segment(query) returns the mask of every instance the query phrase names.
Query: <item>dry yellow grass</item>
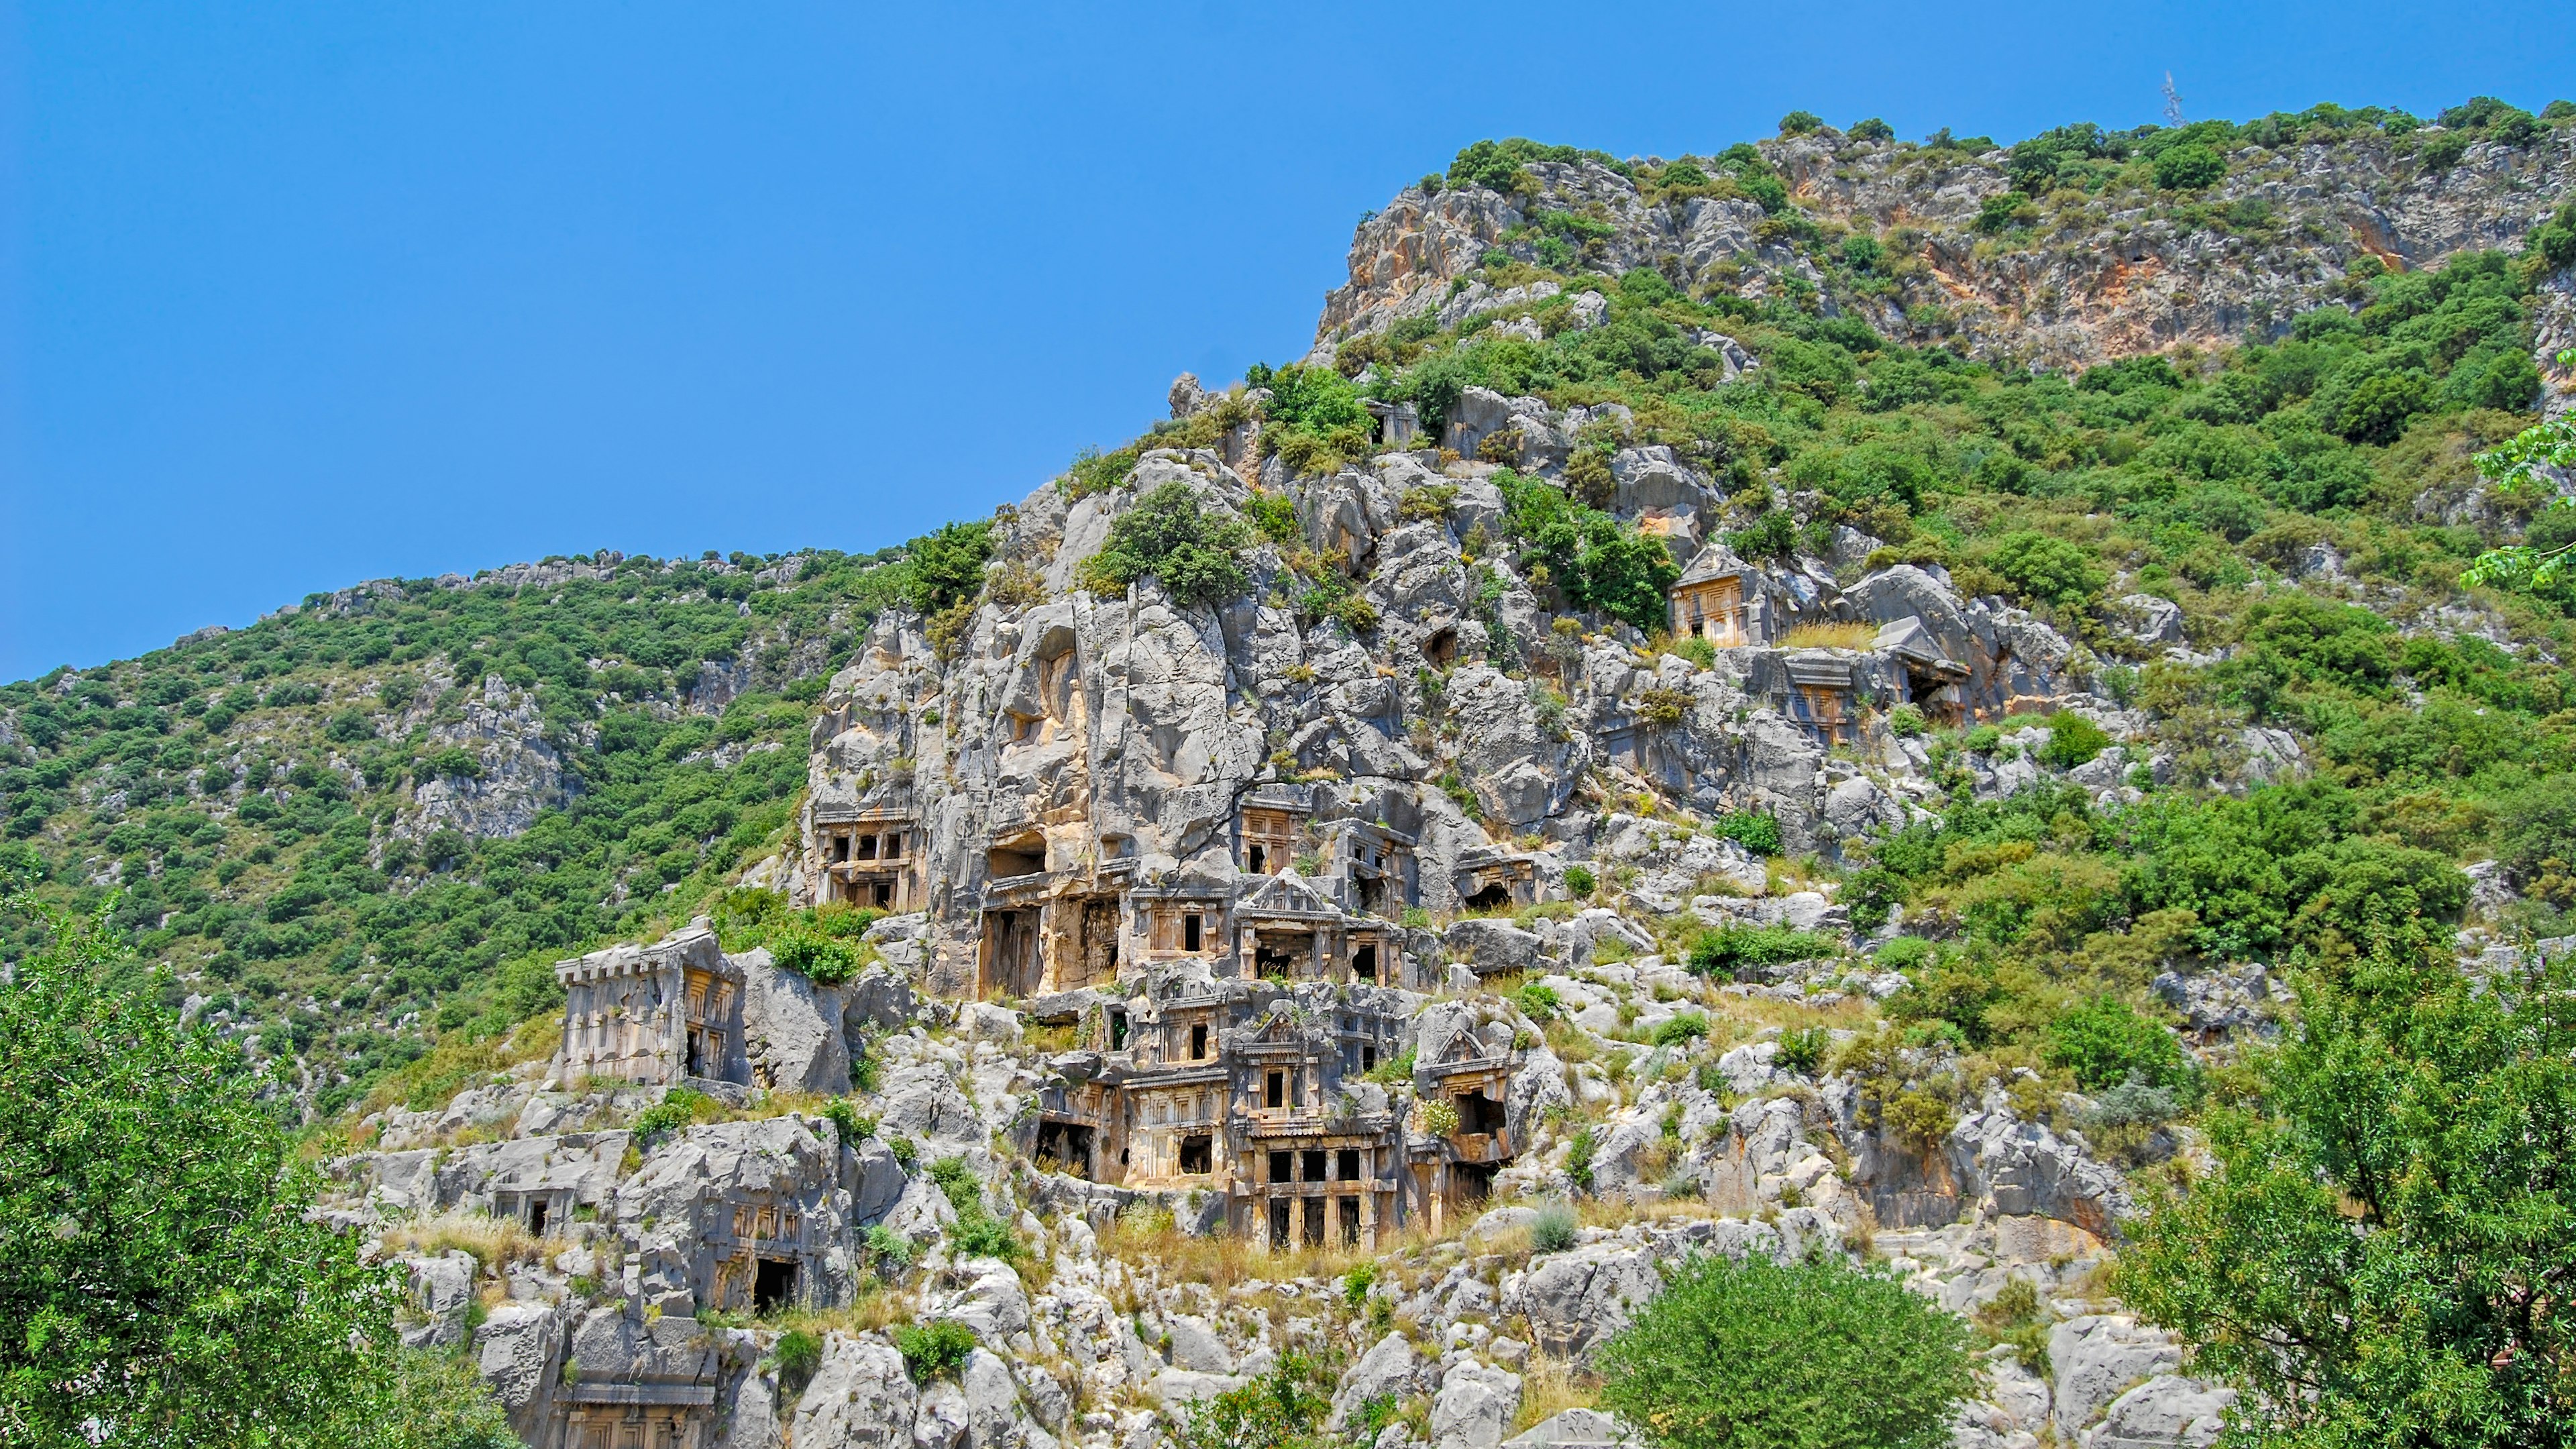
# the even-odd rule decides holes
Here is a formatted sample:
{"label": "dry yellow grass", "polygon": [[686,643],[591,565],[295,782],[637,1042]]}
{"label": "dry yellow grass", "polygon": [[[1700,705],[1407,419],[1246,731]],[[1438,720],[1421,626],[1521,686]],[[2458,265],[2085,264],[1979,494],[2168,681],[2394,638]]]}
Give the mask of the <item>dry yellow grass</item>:
{"label": "dry yellow grass", "polygon": [[1568,1409],[1598,1407],[1600,1383],[1597,1377],[1580,1371],[1566,1361],[1533,1352],[1523,1374],[1522,1395],[1511,1432],[1515,1436]]}
{"label": "dry yellow grass", "polygon": [[496,1218],[483,1213],[458,1211],[396,1225],[383,1236],[388,1248],[437,1255],[460,1250],[472,1255],[485,1270],[516,1262],[538,1263],[550,1259],[574,1246],[566,1239],[536,1237],[516,1218]]}
{"label": "dry yellow grass", "polygon": [[[849,1305],[818,1309],[800,1308],[775,1312],[756,1321],[760,1327],[782,1331],[802,1330],[819,1336],[830,1331],[852,1336],[882,1330],[914,1321],[911,1296],[871,1276],[862,1281]],[[726,1326],[750,1326],[751,1320],[746,1320]]]}
{"label": "dry yellow grass", "polygon": [[1879,626],[1865,623],[1817,623],[1797,626],[1788,631],[1779,643],[1786,648],[1837,648],[1857,650],[1868,648],[1879,632]]}
{"label": "dry yellow grass", "polygon": [[[1332,1244],[1319,1248],[1268,1249],[1253,1241],[1221,1233],[1198,1238],[1182,1233],[1165,1212],[1150,1210],[1127,1212],[1098,1237],[1103,1254],[1133,1267],[1153,1266],[1164,1281],[1198,1282],[1220,1293],[1247,1282],[1280,1282],[1300,1279],[1325,1280],[1338,1279],[1363,1263],[1388,1260],[1437,1242],[1420,1218],[1392,1234],[1381,1234],[1377,1248]],[[1463,1224],[1454,1219],[1443,1225],[1452,1232]]]}

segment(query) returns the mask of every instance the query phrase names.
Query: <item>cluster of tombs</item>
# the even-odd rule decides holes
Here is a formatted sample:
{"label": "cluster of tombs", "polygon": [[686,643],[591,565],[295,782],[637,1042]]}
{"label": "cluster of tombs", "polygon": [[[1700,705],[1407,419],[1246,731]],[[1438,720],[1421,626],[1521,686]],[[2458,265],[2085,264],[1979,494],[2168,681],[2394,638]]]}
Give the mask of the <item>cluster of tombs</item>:
{"label": "cluster of tombs", "polygon": [[[1798,630],[1785,625],[1762,572],[1715,543],[1696,556],[1667,597],[1671,632],[1676,639],[1700,639],[1717,648],[1742,651],[1746,689],[1825,747],[1857,741],[1867,709],[1911,705],[1935,728],[1946,728],[2055,701],[2050,659],[2015,659],[1984,605],[1973,606],[1974,623],[1949,598],[1908,589],[1902,579],[1879,589],[1868,579],[1843,598],[1879,626],[1865,647],[1798,647]],[[1941,628],[1926,623],[1925,608],[1940,619]],[[1622,740],[1612,739],[1611,753],[1620,753]],[[1802,576],[1791,581],[1803,588],[1812,583]]]}
{"label": "cluster of tombs", "polygon": [[[1078,1025],[1085,1045],[1054,1060],[1055,1082],[1041,1093],[1030,1148],[1040,1166],[1134,1191],[1195,1191],[1219,1194],[1230,1233],[1275,1248],[1378,1244],[1380,1236],[1411,1217],[1426,1217],[1435,1233],[1451,1211],[1485,1198],[1497,1173],[1518,1151],[1506,1122],[1513,1055],[1509,1044],[1458,1031],[1428,1059],[1402,1057],[1417,998],[1399,989],[1355,981],[1227,978],[1186,966],[1163,966],[1113,992],[1085,989],[1032,1004],[1041,1019]],[[1417,1105],[1409,1119],[1395,1110],[1386,1083],[1409,1080]]]}

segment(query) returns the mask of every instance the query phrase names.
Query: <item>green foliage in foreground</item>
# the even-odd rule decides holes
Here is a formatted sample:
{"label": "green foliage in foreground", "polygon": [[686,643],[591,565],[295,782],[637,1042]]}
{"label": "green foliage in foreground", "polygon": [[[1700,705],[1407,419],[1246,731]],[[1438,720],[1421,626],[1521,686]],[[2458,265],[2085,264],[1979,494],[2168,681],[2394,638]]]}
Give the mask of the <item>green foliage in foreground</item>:
{"label": "green foliage in foreground", "polygon": [[1664,1449],[1932,1449],[1950,1443],[1950,1413],[1976,1389],[1963,1324],[1889,1272],[1858,1268],[1824,1255],[1784,1266],[1756,1253],[1743,1261],[1694,1257],[1666,1274],[1664,1290],[1595,1356],[1605,1381],[1601,1399]]}
{"label": "green foliage in foreground", "polygon": [[1322,1427],[1330,1410],[1334,1376],[1328,1364],[1310,1354],[1293,1352],[1283,1355],[1273,1369],[1245,1384],[1190,1406],[1180,1440],[1185,1449],[1305,1449],[1326,1443]]}
{"label": "green foliage in foreground", "polygon": [[2576,1260],[2576,965],[2532,961],[2478,983],[2464,979],[2441,942],[2388,952],[2301,979],[2301,1015],[2278,1046],[2257,1052],[2203,1121],[2218,1170],[2185,1190],[2159,1192],[2121,1267],[2120,1290],[2132,1305],[2196,1343],[2196,1368],[2246,1387],[2236,1444],[2290,1446],[2514,1446],[2564,1444],[2576,1419],[2576,1321],[2564,1310]]}
{"label": "green foliage in foreground", "polygon": [[236,1049],[158,1003],[158,981],[96,921],[63,914],[12,892],[4,906],[37,916],[43,938],[0,992],[0,1227],[0,1441],[34,1445],[305,1445],[381,1449],[499,1449],[517,1441],[469,1367],[400,1349],[392,1321],[402,1288],[398,1271],[360,1263],[357,1241],[308,1218],[315,1184],[260,1096],[264,1083]]}

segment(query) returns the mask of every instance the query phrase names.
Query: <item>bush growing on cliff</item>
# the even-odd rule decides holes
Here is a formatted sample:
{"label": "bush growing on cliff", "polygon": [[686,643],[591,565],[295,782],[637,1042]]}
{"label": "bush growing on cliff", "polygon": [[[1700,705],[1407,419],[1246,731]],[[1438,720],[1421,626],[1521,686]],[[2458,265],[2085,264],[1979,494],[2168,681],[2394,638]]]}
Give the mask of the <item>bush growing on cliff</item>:
{"label": "bush growing on cliff", "polygon": [[1667,618],[1665,594],[1681,572],[1663,541],[1647,536],[1609,514],[1582,505],[1548,483],[1505,470],[1493,475],[1506,503],[1506,526],[1511,536],[1524,544],[1526,554],[1575,607],[1609,614],[1644,630],[1659,627]]}
{"label": "bush growing on cliff", "polygon": [[1252,529],[1240,519],[1222,516],[1206,508],[1190,485],[1176,480],[1157,486],[1113,521],[1105,548],[1082,565],[1083,586],[1100,593],[1121,593],[1138,578],[1153,576],[1175,601],[1185,606],[1210,607],[1242,595],[1250,580],[1236,552],[1251,543]]}
{"label": "bush growing on cliff", "polygon": [[1597,1352],[1603,1401],[1665,1449],[1933,1449],[1951,1443],[1951,1411],[1975,1391],[1965,1325],[1888,1270],[1859,1268],[1822,1254],[1784,1266],[1755,1251],[1742,1261],[1693,1256],[1668,1274],[1663,1290]]}

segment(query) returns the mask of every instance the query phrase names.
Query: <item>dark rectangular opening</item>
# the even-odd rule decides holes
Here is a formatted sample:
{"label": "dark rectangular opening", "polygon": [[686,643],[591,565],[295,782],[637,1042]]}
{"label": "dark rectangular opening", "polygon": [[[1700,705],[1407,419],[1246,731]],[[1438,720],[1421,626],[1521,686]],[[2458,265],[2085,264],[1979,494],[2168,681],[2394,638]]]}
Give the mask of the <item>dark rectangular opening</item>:
{"label": "dark rectangular opening", "polygon": [[1208,1026],[1204,1022],[1191,1025],[1189,1043],[1189,1059],[1194,1060],[1203,1060],[1207,1054],[1208,1036]]}
{"label": "dark rectangular opening", "polygon": [[1109,1031],[1109,1049],[1113,1051],[1124,1049],[1127,1043],[1128,1027],[1128,1018],[1123,1011],[1112,1009],[1105,1013]]}
{"label": "dark rectangular opening", "polygon": [[879,836],[872,834],[858,836],[857,860],[874,860],[878,858]]}
{"label": "dark rectangular opening", "polygon": [[1360,1204],[1357,1198],[1345,1197],[1337,1200],[1341,1244],[1348,1246],[1357,1246],[1360,1235]]}
{"label": "dark rectangular opening", "polygon": [[1289,1245],[1290,1231],[1290,1202],[1285,1199],[1272,1199],[1269,1204],[1270,1243],[1273,1248],[1284,1249]]}
{"label": "dark rectangular opening", "polygon": [[1310,1198],[1303,1201],[1301,1238],[1304,1246],[1315,1248],[1323,1247],[1325,1240],[1325,1204],[1321,1198]]}
{"label": "dark rectangular opening", "polygon": [[871,883],[870,905],[879,908],[890,908],[893,903],[893,882],[889,880],[879,880]]}
{"label": "dark rectangular opening", "polygon": [[1196,1175],[1212,1172],[1212,1136],[1205,1134],[1193,1134],[1182,1138],[1179,1154],[1179,1169],[1183,1174]]}
{"label": "dark rectangular opening", "polygon": [[1284,1183],[1292,1180],[1292,1154],[1287,1151],[1273,1151],[1269,1154],[1269,1181],[1273,1183]]}
{"label": "dark rectangular opening", "polygon": [[1263,936],[1256,937],[1255,960],[1255,975],[1268,978],[1290,978],[1296,975],[1299,961],[1312,959],[1312,938]]}
{"label": "dark rectangular opening", "polygon": [[686,1034],[685,1075],[692,1077],[706,1077],[710,1075],[706,1068],[704,1045],[704,1033],[696,1028],[689,1028]]}
{"label": "dark rectangular opening", "polygon": [[1092,1176],[1091,1167],[1095,1130],[1087,1125],[1054,1121],[1042,1121],[1038,1131],[1036,1157],[1037,1165],[1044,1169],[1062,1172],[1087,1180]]}
{"label": "dark rectangular opening", "polygon": [[795,1294],[797,1267],[794,1261],[763,1258],[757,1261],[752,1304],[756,1313],[766,1313],[792,1304]]}
{"label": "dark rectangular opening", "polygon": [[1302,1180],[1310,1182],[1325,1180],[1326,1153],[1322,1150],[1307,1150],[1301,1153]]}
{"label": "dark rectangular opening", "polygon": [[1195,913],[1183,915],[1183,950],[1190,952],[1196,952],[1202,949],[1202,932],[1201,917]]}
{"label": "dark rectangular opening", "polygon": [[1373,1071],[1377,1064],[1377,1053],[1374,1045],[1361,1047],[1362,1071]]}
{"label": "dark rectangular opening", "polygon": [[1256,843],[1247,847],[1247,860],[1249,874],[1266,874],[1266,848]]}
{"label": "dark rectangular opening", "polygon": [[851,838],[846,835],[835,835],[830,838],[831,858],[834,862],[845,862],[851,858]]}
{"label": "dark rectangular opening", "polygon": [[548,1204],[544,1198],[530,1198],[527,1202],[527,1227],[531,1235],[540,1238],[544,1236],[548,1220]]}
{"label": "dark rectangular opening", "polygon": [[1269,1109],[1279,1109],[1285,1105],[1285,1074],[1280,1071],[1266,1072],[1264,1098],[1264,1106]]}
{"label": "dark rectangular opening", "polygon": [[1377,953],[1374,945],[1362,945],[1356,949],[1353,959],[1353,975],[1360,980],[1374,982],[1377,976]]}
{"label": "dark rectangular opening", "polygon": [[1352,1181],[1359,1179],[1361,1175],[1359,1148],[1342,1148],[1337,1152],[1336,1176],[1339,1180]]}
{"label": "dark rectangular opening", "polygon": [[1457,1198],[1464,1203],[1482,1202],[1489,1197],[1499,1164],[1489,1163],[1462,1163],[1451,1165]]}
{"label": "dark rectangular opening", "polygon": [[1042,873],[1046,867],[1043,846],[1032,848],[994,848],[988,854],[988,870],[992,878],[999,879]]}
{"label": "dark rectangular opening", "polygon": [[1462,1131],[1471,1134],[1488,1134],[1502,1131],[1506,1121],[1505,1104],[1499,1100],[1476,1093],[1458,1095],[1456,1102]]}

